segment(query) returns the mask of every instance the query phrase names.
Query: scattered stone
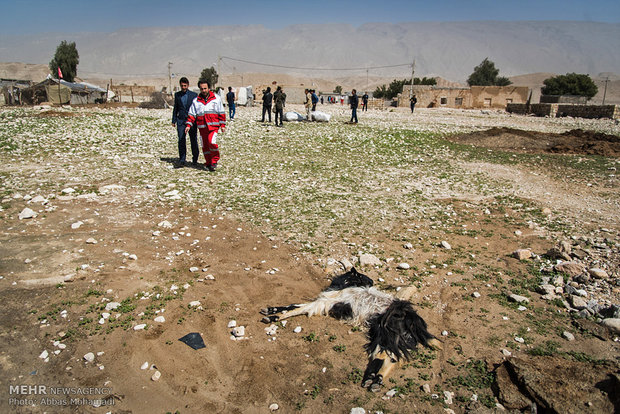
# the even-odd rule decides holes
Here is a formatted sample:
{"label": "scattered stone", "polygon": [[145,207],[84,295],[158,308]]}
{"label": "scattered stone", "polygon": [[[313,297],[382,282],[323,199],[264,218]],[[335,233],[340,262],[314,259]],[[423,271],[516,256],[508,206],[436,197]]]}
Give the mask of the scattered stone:
{"label": "scattered stone", "polygon": [[19,213],[18,217],[20,220],[24,219],[28,219],[33,218],[37,216],[37,213],[35,212],[31,209],[26,207]]}
{"label": "scattered stone", "polygon": [[375,256],[371,254],[361,254],[359,258],[360,265],[363,266],[378,266],[382,265],[380,259]]}
{"label": "scattered stone", "polygon": [[391,398],[396,395],[397,391],[396,389],[392,389],[387,392],[386,391],[385,397],[389,398],[387,399]]}
{"label": "scattered stone", "polygon": [[512,354],[511,351],[510,351],[506,349],[502,349],[502,353],[505,357],[509,357],[513,355]]}
{"label": "scattered stone", "polygon": [[233,328],[237,326],[237,322],[235,320],[231,320],[231,322],[230,320],[227,326],[229,328]]}
{"label": "scattered stone", "polygon": [[413,249],[413,247],[412,243],[406,243],[402,246],[406,249],[409,249],[407,250]]}
{"label": "scattered stone", "polygon": [[354,407],[356,408],[352,408],[349,414],[366,414],[366,410],[364,408],[358,407]]}
{"label": "scattered stone", "polygon": [[620,318],[605,318],[601,323],[602,325],[607,327],[612,330],[615,334],[620,334]]}
{"label": "scattered stone", "polygon": [[555,271],[560,273],[564,273],[569,275],[573,277],[577,276],[585,271],[585,267],[582,263],[575,261],[566,261],[561,263],[554,266]]}
{"label": "scattered stone", "polygon": [[160,371],[156,370],[154,374],[152,375],[151,380],[153,381],[157,381],[161,378],[161,374]]}
{"label": "scattered stone", "polygon": [[93,238],[88,238],[86,241],[87,244],[97,244],[97,240]]}
{"label": "scattered stone", "polygon": [[44,350],[39,356],[39,358],[44,360],[48,358],[49,354],[47,350]]}
{"label": "scattered stone", "polygon": [[526,260],[531,258],[532,257],[532,253],[530,249],[518,249],[512,253],[513,254],[511,255],[519,260]]}
{"label": "scattered stone", "polygon": [[199,301],[191,301],[189,304],[190,307],[199,307],[201,306],[201,302]]}
{"label": "scattered stone", "polygon": [[580,310],[588,308],[587,307],[587,303],[582,297],[574,295],[570,295],[569,299],[571,304],[573,308]]}
{"label": "scattered stone", "polygon": [[525,342],[524,338],[520,337],[515,337],[514,340],[519,343],[523,343]]}
{"label": "scattered stone", "polygon": [[449,250],[451,249],[451,245],[446,241],[441,241],[440,245],[441,247]]}
{"label": "scattered stone", "polygon": [[445,330],[441,332],[441,335],[444,336],[448,336],[449,334],[450,333],[446,330]]}
{"label": "scattered stone", "polygon": [[275,336],[276,333],[278,328],[277,325],[273,324],[268,327],[264,328],[265,333],[270,336]]}
{"label": "scattered stone", "polygon": [[444,397],[444,403],[448,405],[451,405],[453,402],[453,397],[454,393],[449,391],[443,391]]}
{"label": "scattered stone", "polygon": [[529,298],[522,296],[514,294],[510,294],[509,296],[508,294],[508,299],[514,302],[519,303],[528,303],[530,302]]}
{"label": "scattered stone", "polygon": [[514,234],[519,237],[520,236],[524,235],[523,234],[522,231],[518,230],[517,230],[513,232],[515,233]]}
{"label": "scattered stone", "polygon": [[109,192],[118,192],[124,190],[125,190],[126,187],[122,185],[114,184],[110,184],[112,185],[108,185],[100,187],[99,188],[99,193],[104,194],[108,193]]}
{"label": "scattered stone", "polygon": [[64,194],[70,194],[75,192],[76,190],[70,187],[68,187],[64,189],[61,192]]}
{"label": "scattered stone", "polygon": [[425,393],[430,394],[431,392],[431,388],[429,384],[427,383],[426,383],[422,385],[422,389]]}
{"label": "scattered stone", "polygon": [[410,265],[407,263],[403,263],[405,262],[398,264],[397,268],[402,270],[406,270],[410,269]]}
{"label": "scattered stone", "polygon": [[591,268],[587,271],[591,276],[597,279],[602,279],[604,280],[609,278],[609,277],[608,273],[604,270],[599,268]]}
{"label": "scattered stone", "polygon": [[190,267],[189,271],[193,273],[194,272],[198,272],[200,269],[199,268],[194,266],[195,267]]}
{"label": "scattered stone", "polygon": [[40,203],[44,204],[48,202],[49,201],[42,196],[41,195],[37,195],[28,202],[33,203]]}
{"label": "scattered stone", "polygon": [[274,403],[270,405],[269,408],[270,411],[277,411],[279,409],[279,405],[275,403]]}
{"label": "scattered stone", "polygon": [[78,221],[76,222],[71,224],[71,228],[73,229],[77,229],[81,227],[84,223],[82,221]]}
{"label": "scattered stone", "polygon": [[144,330],[146,328],[146,324],[138,324],[133,327],[134,331]]}
{"label": "scattered stone", "polygon": [[294,328],[293,332],[296,333],[300,333],[302,331],[302,327],[300,326],[296,326],[298,327]]}
{"label": "scattered stone", "polygon": [[550,209],[546,207],[542,209],[542,214],[547,216],[552,214],[552,213],[551,209]]}
{"label": "scattered stone", "polygon": [[106,304],[105,310],[109,311],[114,310],[120,306],[122,305],[118,302],[110,302]]}
{"label": "scattered stone", "polygon": [[154,317],[154,322],[160,323],[164,323],[165,321],[165,317],[163,316],[159,316],[155,318]]}
{"label": "scattered stone", "polygon": [[239,326],[232,329],[232,333],[236,338],[240,338],[245,336],[245,327],[243,326]]}
{"label": "scattered stone", "polygon": [[94,353],[90,352],[86,354],[83,357],[86,362],[92,363],[94,361],[95,357]]}
{"label": "scattered stone", "polygon": [[473,292],[472,295],[474,298],[480,298],[481,296],[482,295],[478,292]]}
{"label": "scattered stone", "polygon": [[131,254],[127,257],[131,260],[137,260],[138,258],[136,254]]}
{"label": "scattered stone", "polygon": [[172,228],[172,224],[166,220],[165,220],[158,223],[158,227],[166,228],[167,229]]}
{"label": "scattered stone", "polygon": [[562,337],[569,341],[574,341],[575,339],[574,335],[571,333],[567,331],[565,331],[562,333]]}
{"label": "scattered stone", "polygon": [[141,366],[140,368],[141,370],[145,370],[149,367],[149,363],[148,362],[144,362]]}

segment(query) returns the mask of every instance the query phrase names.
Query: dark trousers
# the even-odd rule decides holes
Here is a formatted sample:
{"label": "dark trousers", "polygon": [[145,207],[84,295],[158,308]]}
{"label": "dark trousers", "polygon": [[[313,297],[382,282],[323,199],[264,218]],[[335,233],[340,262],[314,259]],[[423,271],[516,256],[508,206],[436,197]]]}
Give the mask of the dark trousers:
{"label": "dark trousers", "polygon": [[236,104],[232,103],[234,104],[229,104],[229,119],[233,120],[236,112]]}
{"label": "dark trousers", "polygon": [[415,104],[411,104],[410,106],[411,110],[411,113],[413,113],[415,108]]}
{"label": "dark trousers", "polygon": [[[275,120],[275,125],[283,125],[283,108],[278,108],[276,105]],[[278,117],[280,120],[279,124],[278,122]]]}
{"label": "dark trousers", "polygon": [[352,109],[352,114],[350,122],[353,122],[358,123],[357,112],[357,108],[355,107],[353,108]]}
{"label": "dark trousers", "polygon": [[364,102],[363,104],[362,111],[367,111],[367,102]]}
{"label": "dark trousers", "polygon": [[262,113],[262,117],[261,122],[264,122],[265,120],[265,113],[268,113],[269,117],[268,115],[269,122],[271,122],[271,111],[272,107],[270,104],[269,106],[263,105]]}
{"label": "dark trousers", "polygon": [[[178,141],[178,145],[179,157],[180,162],[186,162],[186,136],[185,131],[186,125],[184,121],[179,121],[177,124]],[[190,128],[189,133],[190,142],[192,154],[192,162],[196,163],[198,160],[200,154],[197,139],[197,131],[196,124]]]}

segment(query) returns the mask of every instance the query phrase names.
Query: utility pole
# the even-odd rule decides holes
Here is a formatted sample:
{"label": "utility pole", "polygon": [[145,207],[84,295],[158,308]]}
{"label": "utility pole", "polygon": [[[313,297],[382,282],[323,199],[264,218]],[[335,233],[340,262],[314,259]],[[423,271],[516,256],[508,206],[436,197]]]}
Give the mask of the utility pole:
{"label": "utility pole", "polygon": [[409,98],[411,99],[413,95],[413,85],[415,66],[415,59],[413,60],[412,69],[411,82],[410,87],[410,91]]}
{"label": "utility pole", "polygon": [[[222,57],[218,54],[217,66],[217,70],[218,80],[219,82],[220,70],[220,64]],[[217,87],[218,86],[214,86],[214,90],[217,91]],[[217,85],[217,81],[216,84]]]}
{"label": "utility pole", "polygon": [[609,81],[609,80],[608,76],[605,80],[604,93],[603,99],[602,101],[602,105],[605,105],[605,101],[606,95],[607,85]]}
{"label": "utility pole", "polygon": [[172,62],[168,62],[168,72],[169,84],[169,88],[168,93],[171,94],[172,94],[171,77],[171,68],[173,63]]}

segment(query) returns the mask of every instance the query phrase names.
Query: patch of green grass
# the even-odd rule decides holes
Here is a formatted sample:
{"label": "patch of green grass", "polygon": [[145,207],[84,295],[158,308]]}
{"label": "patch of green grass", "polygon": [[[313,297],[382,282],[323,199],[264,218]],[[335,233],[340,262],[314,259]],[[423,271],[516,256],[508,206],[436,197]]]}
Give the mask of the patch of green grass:
{"label": "patch of green grass", "polygon": [[316,333],[312,332],[311,333],[307,335],[301,338],[307,342],[319,342],[319,337]]}

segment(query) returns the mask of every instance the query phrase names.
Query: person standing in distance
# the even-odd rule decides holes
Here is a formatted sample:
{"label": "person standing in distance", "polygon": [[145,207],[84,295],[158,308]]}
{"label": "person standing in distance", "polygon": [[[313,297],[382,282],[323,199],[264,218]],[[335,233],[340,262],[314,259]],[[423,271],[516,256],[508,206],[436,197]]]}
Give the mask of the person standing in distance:
{"label": "person standing in distance", "polygon": [[308,89],[305,89],[305,99],[304,104],[306,111],[306,120],[308,121],[312,121],[311,108],[312,110],[312,100],[311,95]]}
{"label": "person standing in distance", "polygon": [[417,104],[417,99],[416,95],[413,95],[410,100],[410,105],[411,113],[413,113],[415,108],[416,102]]}
{"label": "person standing in distance", "polygon": [[[185,128],[189,109],[197,95],[196,93],[189,90],[189,81],[186,77],[182,77],[179,82],[181,90],[175,93],[174,98],[174,104],[172,116],[172,126],[177,128],[178,140],[179,161],[176,167],[180,167],[184,165],[186,161],[186,140],[187,132]],[[189,129],[189,133],[192,155],[192,164],[196,165],[200,154],[197,139],[197,128],[194,126]]]}
{"label": "person standing in distance", "polygon": [[358,122],[357,113],[357,109],[359,101],[359,99],[357,95],[356,94],[356,89],[354,89],[353,88],[351,98],[350,96],[349,101],[352,111],[352,113],[350,123],[354,123],[357,124]]}
{"label": "person standing in distance", "polygon": [[229,119],[233,121],[236,112],[235,99],[235,95],[233,91],[232,92],[232,87],[228,86],[228,92],[226,96],[227,103],[229,108]]}
{"label": "person standing in distance", "polygon": [[271,88],[269,87],[268,86],[262,98],[263,102],[262,113],[262,117],[261,122],[265,122],[265,113],[268,113],[269,123],[271,122],[271,115],[273,96],[271,92]]}
{"label": "person standing in distance", "polygon": [[198,85],[200,93],[193,101],[189,109],[186,127],[186,133],[194,125],[196,124],[201,136],[203,153],[206,161],[205,166],[212,172],[216,170],[218,162],[220,159],[219,148],[217,142],[218,132],[224,133],[226,125],[226,118],[223,104],[219,96],[213,93],[210,89],[210,83],[206,80],[199,80]]}
{"label": "person standing in distance", "polygon": [[362,97],[362,102],[363,104],[362,111],[367,111],[367,109],[369,97],[367,93],[366,91]]}
{"label": "person standing in distance", "polygon": [[[283,110],[285,106],[286,96],[281,86],[277,86],[277,88],[273,95],[275,104],[275,126],[283,126]],[[279,124],[278,123],[278,118],[280,119]]]}

